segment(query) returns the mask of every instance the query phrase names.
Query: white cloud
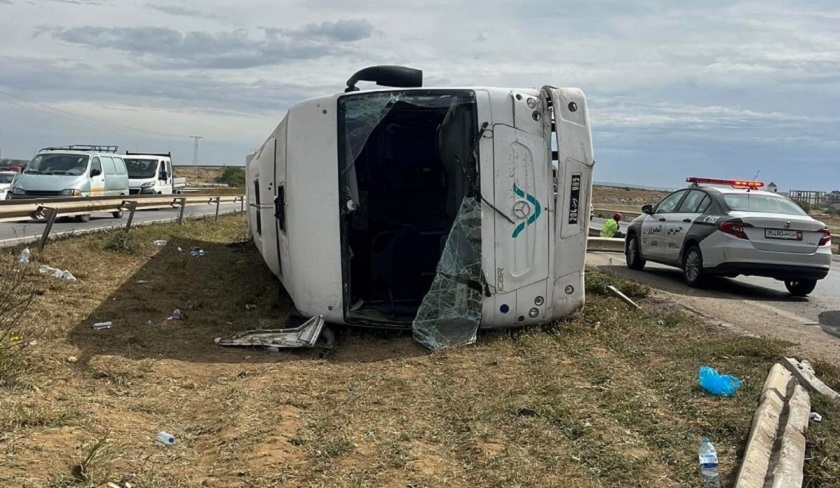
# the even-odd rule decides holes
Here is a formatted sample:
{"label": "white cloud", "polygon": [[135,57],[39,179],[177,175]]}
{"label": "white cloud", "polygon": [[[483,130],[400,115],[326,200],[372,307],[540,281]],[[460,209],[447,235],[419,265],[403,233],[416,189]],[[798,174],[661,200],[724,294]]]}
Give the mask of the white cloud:
{"label": "white cloud", "polygon": [[[522,8],[500,0],[453,2],[446,0],[404,3],[381,0],[334,1],[214,0],[62,0],[34,2],[0,0],[0,90],[116,122],[124,117],[143,128],[185,133],[204,132],[220,140],[216,157],[240,161],[239,148],[259,144],[290,102],[343,89],[344,81],[359,68],[376,64],[403,64],[423,69],[428,84],[535,86],[550,84],[582,87],[591,100],[596,149],[603,152],[602,167],[617,168],[691,148],[694,159],[704,144],[719,144],[714,157],[745,165],[751,159],[777,158],[780,166],[791,155],[840,167],[828,147],[837,142],[840,101],[840,5],[828,0],[709,1],[693,4],[663,0],[624,2],[593,0],[539,1]],[[81,122],[55,113],[49,137]],[[9,99],[0,94],[0,117],[11,111]],[[762,151],[769,142],[787,148],[776,155]],[[17,144],[0,133],[5,155]],[[37,138],[39,123],[31,123],[31,136]],[[804,178],[799,170],[788,178]],[[94,123],[87,130],[104,130]]]}

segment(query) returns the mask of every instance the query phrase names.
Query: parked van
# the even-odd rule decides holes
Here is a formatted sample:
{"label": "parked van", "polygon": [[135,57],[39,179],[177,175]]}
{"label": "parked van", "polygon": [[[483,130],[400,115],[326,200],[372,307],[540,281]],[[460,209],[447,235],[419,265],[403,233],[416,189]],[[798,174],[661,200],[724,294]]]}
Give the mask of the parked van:
{"label": "parked van", "polygon": [[124,157],[129,177],[130,194],[175,194],[175,180],[172,169],[171,153],[161,154],[132,152],[126,151]]}
{"label": "parked van", "polygon": [[[9,191],[12,199],[30,199],[107,196],[124,196],[129,194],[129,181],[128,172],[123,158],[117,154],[117,146],[81,145],[62,146],[41,149],[14,182]],[[89,220],[89,214],[75,216],[77,220],[83,222]],[[111,212],[115,218],[122,218],[123,211]]]}
{"label": "parked van", "polygon": [[[552,321],[579,312],[584,304],[584,271],[594,160],[587,104],[583,92],[575,88],[422,88],[422,72],[402,67],[373,67],[355,73],[344,92],[296,103],[258,150],[246,156],[248,219],[250,232],[266,263],[286,288],[299,314],[349,326],[412,328],[418,341],[434,349],[473,342],[478,329],[515,327]],[[360,91],[354,84],[361,79],[393,88]]]}

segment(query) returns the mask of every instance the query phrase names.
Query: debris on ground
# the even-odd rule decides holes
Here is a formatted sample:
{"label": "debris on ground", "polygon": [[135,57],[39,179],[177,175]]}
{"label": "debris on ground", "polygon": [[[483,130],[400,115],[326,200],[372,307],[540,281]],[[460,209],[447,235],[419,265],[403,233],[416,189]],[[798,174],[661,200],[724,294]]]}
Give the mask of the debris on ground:
{"label": "debris on ground", "polygon": [[781,364],[796,377],[803,387],[814,393],[824,396],[836,403],[840,405],[840,394],[829,387],[817,377],[813,368],[807,360],[799,361],[794,358],[785,357]]}
{"label": "debris on ground", "polygon": [[166,245],[168,241],[164,240],[155,240],[154,242],[153,240],[153,245],[157,247],[162,247]]}
{"label": "debris on ground", "polygon": [[102,329],[107,329],[112,327],[113,323],[111,321],[107,321],[105,322],[101,322],[95,323],[91,325],[91,328],[95,330]]}
{"label": "debris on ground", "polygon": [[640,306],[614,286],[611,285],[607,288],[616,295],[632,309],[635,310],[640,310],[641,308]]}
{"label": "debris on ground", "polygon": [[246,310],[250,310],[258,308],[257,307],[257,305],[253,304],[246,304]]}
{"label": "debris on ground", "polygon": [[42,274],[46,274],[52,276],[56,278],[63,279],[69,281],[77,281],[74,275],[68,270],[62,270],[45,265],[41,265],[39,268],[39,272]]}
{"label": "debris on ground", "polygon": [[156,439],[160,442],[167,445],[172,445],[175,443],[175,439],[172,435],[162,431],[157,434]]}
{"label": "debris on ground", "polygon": [[136,284],[144,284],[149,282],[146,280],[138,280],[137,279]]}
{"label": "debris on ground", "polygon": [[822,417],[819,413],[815,412],[811,412],[809,416],[809,419],[814,421],[816,422],[820,422],[822,421]]}
{"label": "debris on ground", "polygon": [[172,321],[178,321],[187,319],[186,314],[185,314],[179,309],[176,308],[168,318],[167,320]]}
{"label": "debris on ground", "polygon": [[721,375],[713,368],[707,366],[702,366],[699,370],[698,379],[701,387],[708,392],[716,396],[723,396],[727,397],[732,396],[737,389],[741,387],[741,381],[736,377],[729,375]]}
{"label": "debris on ground", "polygon": [[78,361],[77,357],[73,356],[69,356],[66,361],[69,363],[74,364],[78,362]]}
{"label": "debris on ground", "polygon": [[202,257],[205,255],[205,251],[202,248],[198,247],[192,247],[190,250],[190,255],[193,257]]}
{"label": "debris on ground", "polygon": [[29,264],[30,260],[30,252],[29,248],[25,248],[21,253],[20,255],[19,262],[20,265],[25,266]]}

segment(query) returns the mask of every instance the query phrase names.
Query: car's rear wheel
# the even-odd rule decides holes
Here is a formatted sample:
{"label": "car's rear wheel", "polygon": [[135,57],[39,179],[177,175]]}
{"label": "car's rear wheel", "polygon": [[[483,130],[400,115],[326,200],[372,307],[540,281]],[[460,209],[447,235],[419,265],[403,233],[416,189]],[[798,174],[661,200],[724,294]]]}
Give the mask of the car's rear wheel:
{"label": "car's rear wheel", "polygon": [[628,268],[636,270],[642,270],[645,266],[646,262],[641,256],[638,238],[635,234],[631,234],[627,237],[626,252],[626,261]]}
{"label": "car's rear wheel", "polygon": [[77,222],[84,223],[84,222],[88,222],[90,219],[90,215],[77,215],[75,218]]}
{"label": "car's rear wheel", "polygon": [[112,212],[112,214],[113,218],[118,219],[120,219],[124,216],[123,211],[115,211],[117,212]]}
{"label": "car's rear wheel", "polygon": [[801,279],[799,280],[785,280],[785,286],[791,295],[799,297],[804,297],[810,294],[815,288],[818,280],[806,279]]}
{"label": "car's rear wheel", "polygon": [[688,285],[692,287],[701,287],[705,279],[705,275],[703,267],[703,261],[702,254],[699,247],[697,245],[693,245],[684,253],[683,266],[683,270],[685,279]]}

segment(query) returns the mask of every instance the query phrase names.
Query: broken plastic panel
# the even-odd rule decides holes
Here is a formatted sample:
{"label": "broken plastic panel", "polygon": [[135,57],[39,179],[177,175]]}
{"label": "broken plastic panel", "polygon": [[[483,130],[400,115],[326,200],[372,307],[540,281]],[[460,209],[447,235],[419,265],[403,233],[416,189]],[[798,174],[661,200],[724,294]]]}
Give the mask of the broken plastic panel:
{"label": "broken plastic panel", "polygon": [[454,224],[449,234],[430,290],[424,298],[413,323],[413,333],[416,340],[430,349],[436,350],[472,344],[476,341],[478,328],[481,321],[483,276],[481,264],[481,206],[475,198],[464,198]]}
{"label": "broken plastic panel", "polygon": [[222,346],[267,346],[279,348],[289,348],[314,347],[322,331],[325,322],[324,317],[319,315],[311,318],[298,327],[282,329],[265,329],[251,330],[225,337],[216,338],[215,343]]}

